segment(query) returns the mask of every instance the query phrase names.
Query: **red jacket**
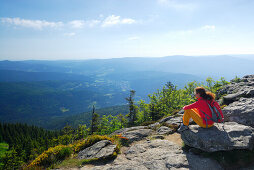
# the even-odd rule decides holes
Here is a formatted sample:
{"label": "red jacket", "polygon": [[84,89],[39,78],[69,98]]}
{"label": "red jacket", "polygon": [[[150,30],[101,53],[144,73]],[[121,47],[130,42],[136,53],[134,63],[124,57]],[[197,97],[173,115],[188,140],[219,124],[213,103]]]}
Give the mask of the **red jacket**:
{"label": "red jacket", "polygon": [[[197,99],[199,100],[197,101],[196,102],[189,105],[184,106],[183,109],[185,110],[190,109],[194,109],[195,107],[198,111],[198,113],[203,120],[203,123],[206,124],[205,118],[205,114],[201,112],[201,110],[211,117],[212,117],[212,113],[207,104],[208,102],[211,106],[215,105],[215,106],[221,114],[223,120],[223,115],[219,105],[216,101],[212,100],[214,101],[205,100],[205,99],[201,97]],[[208,118],[208,125],[210,125],[214,123],[213,121]]]}

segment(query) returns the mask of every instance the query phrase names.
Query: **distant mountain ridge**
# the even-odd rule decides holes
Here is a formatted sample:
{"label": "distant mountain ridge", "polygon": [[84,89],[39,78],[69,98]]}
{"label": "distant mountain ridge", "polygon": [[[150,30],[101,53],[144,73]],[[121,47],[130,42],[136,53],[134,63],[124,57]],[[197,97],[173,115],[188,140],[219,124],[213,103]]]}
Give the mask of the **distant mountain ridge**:
{"label": "distant mountain ridge", "polygon": [[232,56],[226,55],[220,55],[216,56],[201,56],[197,57],[191,56],[178,56],[156,57],[147,57],[145,58],[139,57],[104,59],[74,60],[68,60],[46,61],[36,60],[14,61],[0,61],[0,69],[13,70],[27,71],[40,72],[55,72],[72,73],[86,75],[95,75],[100,76],[107,75],[111,73],[121,73],[141,71],[154,71],[176,73],[181,73],[190,74],[198,76],[210,76],[215,78],[224,77],[228,79],[232,79],[236,76],[242,76],[253,73],[254,69],[252,66],[254,64],[254,60],[250,60],[251,56],[249,55],[245,58],[239,58],[233,55]]}

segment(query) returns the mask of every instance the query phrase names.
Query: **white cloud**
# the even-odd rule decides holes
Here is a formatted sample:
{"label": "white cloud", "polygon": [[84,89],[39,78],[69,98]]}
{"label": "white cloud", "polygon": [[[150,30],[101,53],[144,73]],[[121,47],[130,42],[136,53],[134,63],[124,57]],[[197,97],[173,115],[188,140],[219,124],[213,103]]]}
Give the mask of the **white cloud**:
{"label": "white cloud", "polygon": [[137,36],[132,36],[134,37],[129,37],[128,40],[139,40],[141,38]]}
{"label": "white cloud", "polygon": [[70,21],[69,24],[70,24],[72,28],[78,28],[78,29],[82,28],[86,26],[93,27],[96,25],[97,25],[102,21],[98,20],[86,20],[88,21],[82,20],[72,20],[74,21]]}
{"label": "white cloud", "polygon": [[212,31],[216,30],[215,29],[215,26],[213,25],[206,25],[202,27],[201,26],[201,30]]}
{"label": "white cloud", "polygon": [[64,26],[68,26],[72,28],[79,29],[81,29],[85,27],[93,27],[95,26],[108,27],[119,24],[132,24],[137,22],[133,19],[129,18],[123,18],[123,20],[120,16],[112,15],[107,17],[103,20],[101,17],[104,17],[100,15],[100,17],[102,19],[84,20],[73,20],[63,24],[63,22],[49,22],[45,20],[31,20],[16,18],[0,18],[0,20],[3,24],[7,24],[16,26],[20,26],[30,28],[38,29],[40,30],[47,27],[56,28],[58,28]]}
{"label": "white cloud", "polygon": [[127,19],[123,19],[122,22],[124,24],[131,24],[135,23],[135,20],[134,19],[126,18]]}
{"label": "white cloud", "polygon": [[110,15],[112,16],[108,16],[104,21],[103,20],[102,27],[107,27],[119,24],[132,24],[136,22],[134,19],[128,18],[121,19],[121,18],[120,16]]}
{"label": "white cloud", "polygon": [[99,20],[89,20],[91,21],[87,21],[86,24],[90,27],[94,27],[94,26],[99,24],[101,21]]}
{"label": "white cloud", "polygon": [[75,36],[77,34],[74,32],[69,32],[71,33],[66,33],[63,35],[70,37]]}
{"label": "white cloud", "polygon": [[69,24],[70,24],[72,28],[83,28],[83,27],[85,24],[86,23],[82,20],[72,20],[74,21],[70,21]]}
{"label": "white cloud", "polygon": [[37,29],[42,29],[47,27],[56,28],[63,26],[63,23],[61,22],[50,22],[43,20],[31,20],[16,18],[1,18],[1,22],[5,24],[9,24],[12,25],[25,27]]}
{"label": "white cloud", "polygon": [[112,16],[107,17],[103,22],[102,26],[105,27],[115,25],[120,23],[120,16],[110,15]]}

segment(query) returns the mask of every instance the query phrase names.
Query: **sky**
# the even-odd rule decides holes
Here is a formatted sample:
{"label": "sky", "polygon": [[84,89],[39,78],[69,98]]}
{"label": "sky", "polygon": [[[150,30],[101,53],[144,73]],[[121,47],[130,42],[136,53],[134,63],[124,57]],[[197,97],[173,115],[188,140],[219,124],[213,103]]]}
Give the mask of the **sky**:
{"label": "sky", "polygon": [[192,56],[213,55],[236,54],[254,54],[254,0],[0,0],[0,60],[57,60],[62,59],[71,60],[106,58],[137,57],[160,57],[174,55],[188,55]]}

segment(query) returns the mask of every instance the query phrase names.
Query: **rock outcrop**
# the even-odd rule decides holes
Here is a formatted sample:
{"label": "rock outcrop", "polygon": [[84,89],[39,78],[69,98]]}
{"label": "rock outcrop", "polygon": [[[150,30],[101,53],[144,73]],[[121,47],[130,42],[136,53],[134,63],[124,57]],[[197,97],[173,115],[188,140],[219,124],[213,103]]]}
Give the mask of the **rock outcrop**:
{"label": "rock outcrop", "polygon": [[115,144],[112,144],[112,142],[108,140],[102,140],[98,142],[91,146],[86,148],[78,153],[78,158],[81,159],[85,159],[100,158],[104,158],[111,157],[113,154],[115,150],[116,146]]}
{"label": "rock outcrop", "polygon": [[183,140],[186,145],[203,150],[203,151],[207,152],[224,151],[238,149],[249,149],[249,150],[253,149],[254,143],[254,129],[248,126],[242,125],[235,122],[226,122],[223,129],[222,124],[219,125],[219,127],[216,123],[213,127],[207,129],[199,127],[198,125],[193,125],[189,126],[189,129],[182,132],[181,133],[182,140]]}
{"label": "rock outcrop", "polygon": [[175,131],[174,130],[170,128],[165,126],[161,126],[157,131],[157,133],[160,135],[171,134]]}
{"label": "rock outcrop", "polygon": [[[254,75],[244,76],[239,82],[233,82],[219,91],[219,96],[224,96],[222,102],[228,106],[224,107],[223,111],[226,122],[223,128],[223,124],[216,124],[212,127],[207,129],[200,127],[194,123],[190,123],[189,129],[181,132],[181,136],[175,132],[182,121],[182,115],[184,111],[182,110],[176,115],[166,117],[155,123],[147,126],[139,126],[128,128],[119,129],[110,135],[120,134],[124,137],[128,138],[130,146],[123,147],[117,158],[110,162],[102,164],[97,164],[90,166],[85,166],[81,169],[90,170],[135,170],[158,169],[162,170],[175,169],[185,169],[198,170],[202,169],[215,170],[225,169],[216,161],[208,157],[204,157],[199,153],[210,152],[214,152],[208,154],[216,154],[216,151],[226,151],[239,149],[250,150],[253,152],[254,146]],[[103,153],[107,153],[106,155],[111,155],[108,153],[113,153],[115,147],[110,144],[111,152],[102,150],[108,146],[105,144],[109,142],[103,141],[105,142],[98,143],[82,151],[83,157],[86,158],[99,157]],[[189,149],[184,150],[181,146],[182,139],[186,145],[190,146]],[[98,145],[106,145],[99,149]],[[173,137],[178,136],[178,138]]]}
{"label": "rock outcrop", "polygon": [[254,127],[254,75],[247,75],[249,76],[244,76],[238,83],[234,82],[233,83],[226,86],[222,89],[220,90],[218,94],[221,95],[225,94],[227,95],[223,97],[223,104],[229,105],[225,107],[224,107],[223,111],[225,119],[225,121],[231,121],[239,123],[245,125],[249,126]]}
{"label": "rock outcrop", "polygon": [[180,147],[169,141],[165,140],[155,139],[157,140],[146,141],[141,144],[136,144],[130,147],[124,154],[124,156],[116,158],[113,163],[110,163],[103,166],[100,165],[89,168],[90,167],[84,167],[84,169],[89,170],[89,169],[96,170],[146,170],[151,169],[149,170],[157,169],[161,170],[176,169],[183,169],[181,170],[188,169],[196,170],[205,169],[211,169],[222,170],[223,168],[214,160],[189,153],[185,153]]}
{"label": "rock outcrop", "polygon": [[224,117],[225,117],[225,121],[236,122],[245,125],[249,126],[254,127],[254,98],[239,98],[241,99],[237,101],[232,103],[223,109]]}
{"label": "rock outcrop", "polygon": [[124,132],[135,130],[143,129],[147,129],[149,127],[145,126],[136,126],[134,127],[124,128],[117,130],[110,135],[112,135],[126,133]]}
{"label": "rock outcrop", "polygon": [[226,86],[220,90],[219,89],[218,96],[227,95],[222,98],[224,98],[223,103],[224,104],[228,105],[229,104],[240,99],[240,97],[249,98],[250,98],[254,97],[254,75],[249,75],[245,76],[237,82],[230,82],[232,83]]}
{"label": "rock outcrop", "polygon": [[122,136],[128,138],[128,142],[129,144],[135,141],[137,141],[141,140],[146,137],[152,134],[152,130],[150,129],[139,129],[137,130],[128,131],[123,133],[122,132]]}

